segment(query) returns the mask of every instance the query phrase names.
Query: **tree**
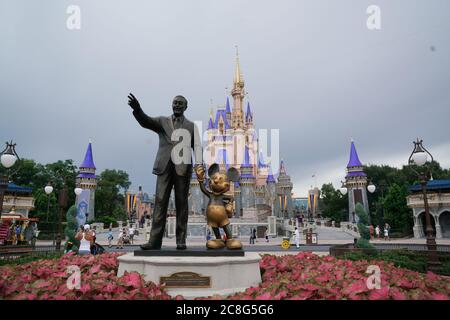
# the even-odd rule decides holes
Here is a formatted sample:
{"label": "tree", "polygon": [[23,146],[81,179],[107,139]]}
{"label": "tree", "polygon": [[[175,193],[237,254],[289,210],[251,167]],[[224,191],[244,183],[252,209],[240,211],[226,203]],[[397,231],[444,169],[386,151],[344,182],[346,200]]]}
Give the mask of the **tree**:
{"label": "tree", "polygon": [[125,192],[131,185],[128,174],[124,171],[120,170],[115,170],[105,169],[100,175],[97,184],[96,196],[95,201],[96,215],[97,217],[106,216],[114,216],[118,219],[123,216],[124,211],[123,207],[124,203],[124,198],[121,192]]}
{"label": "tree", "polygon": [[328,183],[323,185],[321,189],[322,201],[322,211],[324,216],[336,222],[340,222],[345,220],[348,204],[348,200],[347,196],[343,196],[338,190],[335,190],[332,184]]}
{"label": "tree", "polygon": [[393,232],[401,232],[405,234],[411,234],[413,225],[413,218],[411,210],[407,207],[406,198],[409,193],[407,187],[404,185],[399,185],[395,183],[391,186],[390,186],[382,201],[384,208],[384,220],[389,223]]}

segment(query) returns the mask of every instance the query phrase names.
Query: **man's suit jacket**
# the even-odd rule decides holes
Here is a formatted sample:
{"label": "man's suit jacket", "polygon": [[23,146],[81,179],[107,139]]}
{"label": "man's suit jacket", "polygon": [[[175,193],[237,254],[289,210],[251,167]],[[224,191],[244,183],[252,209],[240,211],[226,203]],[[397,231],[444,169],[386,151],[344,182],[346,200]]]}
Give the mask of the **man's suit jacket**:
{"label": "man's suit jacket", "polygon": [[[172,135],[175,129],[173,123],[172,116],[166,117],[149,117],[140,109],[132,113],[141,126],[157,133],[159,137],[159,146],[153,169],[153,173],[160,176],[165,170],[171,158],[172,150],[175,145],[183,141],[172,141]],[[191,139],[189,151],[189,157],[190,161],[186,161],[180,164],[174,163],[177,175],[182,176],[187,176],[192,174],[192,149],[194,150],[196,163],[202,163],[202,150],[200,137],[197,126],[185,117],[179,129],[184,129],[188,131]]]}

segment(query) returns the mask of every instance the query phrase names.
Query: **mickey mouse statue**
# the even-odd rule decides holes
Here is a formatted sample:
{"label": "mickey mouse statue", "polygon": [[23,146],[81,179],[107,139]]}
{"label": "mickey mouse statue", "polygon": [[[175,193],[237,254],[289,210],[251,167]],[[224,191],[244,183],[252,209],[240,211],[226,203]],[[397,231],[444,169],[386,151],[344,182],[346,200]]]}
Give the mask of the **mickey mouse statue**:
{"label": "mickey mouse statue", "polygon": [[[242,245],[240,241],[236,239],[232,239],[232,235],[229,218],[232,218],[234,197],[226,194],[230,189],[230,181],[238,181],[239,176],[238,171],[234,168],[230,168],[225,175],[225,173],[220,172],[218,164],[212,164],[208,171],[210,191],[204,184],[205,178],[205,168],[201,165],[196,165],[195,170],[202,192],[210,199],[207,207],[206,214],[208,224],[212,229],[216,238],[216,239],[207,241],[206,245],[208,249],[221,249],[226,246],[229,249],[241,249]],[[226,235],[226,241],[222,240],[219,228],[223,228]]]}

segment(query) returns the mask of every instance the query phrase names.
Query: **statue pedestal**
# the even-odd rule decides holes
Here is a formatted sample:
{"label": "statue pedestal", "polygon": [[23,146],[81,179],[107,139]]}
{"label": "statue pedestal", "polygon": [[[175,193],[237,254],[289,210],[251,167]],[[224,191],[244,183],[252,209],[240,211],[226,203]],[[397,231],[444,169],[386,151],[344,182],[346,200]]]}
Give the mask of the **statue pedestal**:
{"label": "statue pedestal", "polygon": [[173,296],[182,295],[187,299],[192,299],[196,297],[205,297],[217,294],[226,295],[244,291],[250,287],[259,285],[261,281],[259,262],[261,258],[259,254],[254,252],[244,252],[240,250],[209,250],[205,249],[180,251],[173,249],[138,251],[118,257],[119,263],[118,277],[122,276],[126,272],[137,272],[144,275],[146,281],[151,281],[157,284],[165,283],[167,292]]}

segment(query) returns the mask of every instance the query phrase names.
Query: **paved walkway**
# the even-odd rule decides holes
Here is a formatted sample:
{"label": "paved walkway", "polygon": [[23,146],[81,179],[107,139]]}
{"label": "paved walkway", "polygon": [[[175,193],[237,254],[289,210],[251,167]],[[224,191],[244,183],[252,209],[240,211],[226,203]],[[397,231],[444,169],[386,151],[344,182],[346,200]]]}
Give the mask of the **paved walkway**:
{"label": "paved walkway", "polygon": [[[353,243],[353,236],[346,233],[330,229],[317,228],[318,236],[318,245],[329,245]],[[249,238],[245,237],[240,239],[246,247],[259,246],[269,247],[267,246],[279,247],[283,239],[283,237],[270,238],[268,243],[265,239],[257,239],[255,244],[249,244]],[[382,239],[378,240],[372,240],[371,242],[375,244],[391,243],[392,244],[398,243],[405,244],[420,244],[422,245],[426,243],[426,238],[419,239],[413,238],[400,238],[387,241]],[[204,246],[206,241],[205,239],[200,237],[196,238],[187,238],[187,246]],[[97,242],[103,246],[108,244],[107,237],[107,231],[97,233]],[[134,244],[139,245],[145,243],[145,237],[143,229],[139,229],[140,235],[134,237]],[[175,238],[164,238],[163,245],[173,247],[176,245]],[[444,239],[436,239],[437,244],[450,245],[450,238]],[[118,228],[112,230],[114,236],[113,243],[114,247],[117,243],[118,233],[119,233]],[[52,245],[53,241],[38,240],[35,245]],[[306,241],[301,239],[300,244],[305,245]]]}

